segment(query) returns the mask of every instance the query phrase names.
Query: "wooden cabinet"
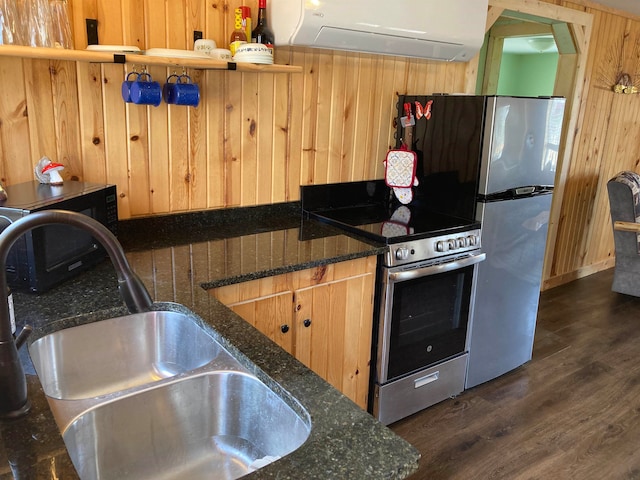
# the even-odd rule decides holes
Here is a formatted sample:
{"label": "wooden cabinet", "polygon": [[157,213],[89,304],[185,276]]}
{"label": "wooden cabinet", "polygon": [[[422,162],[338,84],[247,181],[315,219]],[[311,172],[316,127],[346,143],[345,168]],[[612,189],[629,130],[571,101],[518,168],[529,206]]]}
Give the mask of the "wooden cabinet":
{"label": "wooden cabinet", "polygon": [[224,303],[276,343],[286,350],[360,406],[366,410],[370,367],[374,287],[376,263],[376,257],[372,256],[228,286],[210,290],[211,294]]}

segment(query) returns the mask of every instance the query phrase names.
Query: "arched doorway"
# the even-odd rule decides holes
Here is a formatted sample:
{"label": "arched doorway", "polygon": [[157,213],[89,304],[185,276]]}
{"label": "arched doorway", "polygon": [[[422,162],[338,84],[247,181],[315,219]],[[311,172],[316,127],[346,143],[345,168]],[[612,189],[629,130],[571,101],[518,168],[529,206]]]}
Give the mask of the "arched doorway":
{"label": "arched doorway", "polygon": [[[549,229],[543,275],[543,282],[548,279],[555,248],[560,211],[574,142],[574,134],[578,120],[583,89],[587,54],[591,33],[593,16],[588,13],[563,7],[540,1],[502,0],[490,0],[486,27],[487,39],[480,54],[476,58],[478,63],[469,67],[478,71],[476,88],[470,85],[469,91],[485,94],[494,94],[497,88],[504,38],[516,35],[552,35],[557,46],[559,55],[553,94],[567,99],[555,186],[554,198],[549,223]],[[509,21],[497,23],[499,19]]]}

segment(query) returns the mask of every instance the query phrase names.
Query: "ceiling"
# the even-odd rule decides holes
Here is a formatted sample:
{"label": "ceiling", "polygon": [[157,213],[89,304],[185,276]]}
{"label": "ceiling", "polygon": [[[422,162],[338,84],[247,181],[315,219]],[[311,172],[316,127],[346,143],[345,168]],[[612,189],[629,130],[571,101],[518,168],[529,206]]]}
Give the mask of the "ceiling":
{"label": "ceiling", "polygon": [[[525,55],[543,53],[557,53],[558,51],[552,36],[550,35],[542,35],[544,36],[530,37],[509,37],[504,39],[503,52],[518,55]],[[546,44],[541,42],[549,42]]]}

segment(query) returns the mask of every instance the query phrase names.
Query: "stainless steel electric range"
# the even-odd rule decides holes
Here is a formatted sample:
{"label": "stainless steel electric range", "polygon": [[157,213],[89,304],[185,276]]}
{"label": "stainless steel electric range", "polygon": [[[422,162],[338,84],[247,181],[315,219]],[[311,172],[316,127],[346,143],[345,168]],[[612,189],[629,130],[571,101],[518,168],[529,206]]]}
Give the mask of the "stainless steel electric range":
{"label": "stainless steel electric range", "polygon": [[308,216],[341,228],[357,236],[388,245],[388,250],[379,265],[376,297],[377,301],[374,341],[370,410],[382,423],[389,424],[463,391],[467,366],[469,319],[474,297],[474,266],[485,259],[485,254],[481,252],[479,223],[473,219],[473,211],[463,217],[435,211],[419,195],[408,205],[399,204],[383,180],[302,187],[302,208]]}

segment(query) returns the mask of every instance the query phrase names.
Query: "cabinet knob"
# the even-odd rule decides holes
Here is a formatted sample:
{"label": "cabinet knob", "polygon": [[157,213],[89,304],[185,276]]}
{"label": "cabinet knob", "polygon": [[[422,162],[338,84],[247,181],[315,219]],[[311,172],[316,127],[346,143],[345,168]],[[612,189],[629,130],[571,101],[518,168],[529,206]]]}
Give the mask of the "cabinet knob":
{"label": "cabinet knob", "polygon": [[311,324],[312,323],[310,319],[306,319],[303,322],[303,324],[305,327],[309,327]]}
{"label": "cabinet knob", "polygon": [[280,329],[283,334],[288,332],[290,328],[287,324],[282,324],[284,325],[281,325]]}

